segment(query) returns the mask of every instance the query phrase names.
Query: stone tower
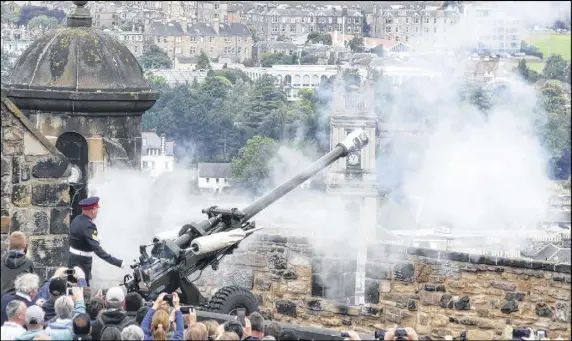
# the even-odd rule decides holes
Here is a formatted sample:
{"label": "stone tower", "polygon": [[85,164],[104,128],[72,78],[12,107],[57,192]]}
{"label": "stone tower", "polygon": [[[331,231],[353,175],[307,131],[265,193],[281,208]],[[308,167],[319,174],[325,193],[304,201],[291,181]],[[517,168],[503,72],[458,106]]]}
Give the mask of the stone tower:
{"label": "stone tower", "polygon": [[354,296],[349,298],[347,304],[364,304],[365,269],[367,242],[375,240],[376,220],[376,199],[377,195],[376,174],[376,146],[377,118],[374,111],[374,82],[369,72],[367,79],[359,84],[348,85],[339,73],[334,83],[334,93],[330,123],[331,149],[355,129],[363,129],[368,135],[371,141],[366,148],[337,161],[329,168],[327,190],[330,195],[341,196],[346,203],[347,214],[351,219],[353,226],[347,227],[358,232],[361,245],[357,249],[355,274],[348,283],[344,283],[344,288],[355,287]]}
{"label": "stone tower", "polygon": [[107,168],[118,166],[140,168],[141,132],[142,114],[153,106],[159,94],[151,90],[136,59],[124,45],[110,36],[92,27],[92,19],[86,7],[87,1],[74,1],[76,7],[67,20],[67,27],[49,32],[33,43],[20,57],[4,89],[7,97],[20,109],[39,131],[71,162],[70,191],[72,217],[80,213],[78,202],[87,196],[90,182]]}

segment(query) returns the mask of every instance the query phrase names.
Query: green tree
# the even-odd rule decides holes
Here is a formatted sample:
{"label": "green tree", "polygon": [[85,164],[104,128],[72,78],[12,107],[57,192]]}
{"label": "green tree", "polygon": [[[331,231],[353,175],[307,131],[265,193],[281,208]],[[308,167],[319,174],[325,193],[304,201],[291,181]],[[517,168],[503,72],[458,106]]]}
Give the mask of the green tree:
{"label": "green tree", "polygon": [[545,65],[542,71],[543,76],[548,79],[552,79],[559,80],[566,83],[566,74],[567,62],[563,59],[561,55],[551,55],[547,60]]}
{"label": "green tree", "polygon": [[286,96],[280,88],[276,87],[274,78],[270,75],[264,75],[255,81],[252,91],[250,95],[250,100],[247,108],[244,114],[243,121],[246,128],[250,130],[253,135],[257,133],[260,126],[265,119],[274,113],[276,114],[281,112],[274,112],[286,105]]}
{"label": "green tree", "polygon": [[239,69],[231,69],[228,68],[224,69],[215,71],[215,75],[222,76],[228,79],[232,84],[236,84],[236,83],[238,79],[242,79],[243,82],[249,82],[251,81],[247,74],[243,71]]}
{"label": "green tree", "polygon": [[145,69],[160,69],[164,68],[168,69],[172,67],[172,61],[168,54],[159,47],[154,44],[150,46],[149,50],[144,53],[139,60],[140,65]]}
{"label": "green tree", "polygon": [[42,33],[45,33],[47,31],[60,27],[60,23],[56,18],[52,17],[48,17],[45,15],[40,15],[31,19],[28,23],[28,28],[31,29],[37,28],[41,28]]}
{"label": "green tree", "polygon": [[522,58],[519,62],[517,67],[516,68],[516,73],[526,81],[530,83],[535,83],[539,78],[539,74],[535,71],[527,67],[526,59]]}
{"label": "green tree", "polygon": [[482,87],[478,86],[473,88],[471,92],[469,101],[474,105],[481,111],[486,114],[490,109],[491,107],[491,93]]}
{"label": "green tree", "polygon": [[233,158],[231,167],[233,177],[238,180],[249,188],[258,191],[262,190],[264,183],[270,176],[269,161],[275,156],[278,149],[278,145],[274,140],[267,137],[258,136],[254,136],[246,142],[246,145],[239,150],[238,157]]}
{"label": "green tree", "polygon": [[332,45],[332,39],[330,33],[325,33],[313,32],[308,34],[307,39],[305,45],[312,44],[317,44],[321,42],[324,45]]}
{"label": "green tree", "polygon": [[548,81],[540,88],[542,109],[545,115],[543,128],[541,132],[547,148],[551,153],[556,158],[561,156],[566,148],[569,148],[570,144],[571,119],[569,110],[563,88],[557,81]]}
{"label": "green tree", "polygon": [[286,55],[284,52],[278,52],[276,53],[262,53],[261,55],[260,62],[263,67],[271,67],[274,65],[291,65],[295,63],[295,55],[293,56]]}
{"label": "green tree", "polygon": [[198,58],[198,61],[195,68],[197,70],[212,70],[212,69],[209,58],[204,51],[201,51],[201,52]]}
{"label": "green tree", "polygon": [[363,52],[364,50],[364,39],[362,36],[358,36],[356,35],[349,41],[348,45],[351,51],[354,52]]}

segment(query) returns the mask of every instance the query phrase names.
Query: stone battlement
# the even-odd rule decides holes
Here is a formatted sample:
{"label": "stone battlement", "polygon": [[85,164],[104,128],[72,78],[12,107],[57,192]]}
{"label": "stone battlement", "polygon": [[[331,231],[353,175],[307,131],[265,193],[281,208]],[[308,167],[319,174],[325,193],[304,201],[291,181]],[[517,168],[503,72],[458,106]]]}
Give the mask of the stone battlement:
{"label": "stone battlement", "polygon": [[[324,254],[317,254],[305,238],[291,235],[260,234],[247,241],[223,261],[219,271],[205,270],[200,279],[195,282],[205,295],[209,296],[222,286],[236,284],[249,288],[258,297],[263,315],[278,321],[310,326],[323,326],[343,329],[352,326],[359,332],[367,333],[396,326],[414,327],[421,336],[441,338],[447,335],[458,337],[461,331],[467,331],[468,339],[500,339],[505,326],[543,328],[551,330],[551,336],[570,334],[570,265],[451,252],[395,245],[380,244],[368,247],[365,268],[356,267],[356,257],[330,257]],[[353,295],[362,282],[365,304],[348,304],[343,298]]]}

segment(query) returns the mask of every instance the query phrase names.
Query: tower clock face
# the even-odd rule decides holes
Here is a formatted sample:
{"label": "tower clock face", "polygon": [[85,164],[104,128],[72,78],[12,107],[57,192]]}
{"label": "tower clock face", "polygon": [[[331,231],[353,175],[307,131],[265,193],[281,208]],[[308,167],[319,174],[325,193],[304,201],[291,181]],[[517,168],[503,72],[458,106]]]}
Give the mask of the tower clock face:
{"label": "tower clock face", "polygon": [[348,164],[352,166],[356,166],[358,165],[360,160],[359,159],[359,155],[357,153],[353,153],[348,156]]}

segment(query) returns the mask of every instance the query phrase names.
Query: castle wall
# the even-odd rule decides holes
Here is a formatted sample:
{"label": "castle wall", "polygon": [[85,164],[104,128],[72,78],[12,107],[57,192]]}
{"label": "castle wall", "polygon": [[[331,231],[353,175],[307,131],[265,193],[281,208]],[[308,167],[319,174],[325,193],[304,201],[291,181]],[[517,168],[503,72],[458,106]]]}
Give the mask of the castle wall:
{"label": "castle wall", "polygon": [[11,232],[22,231],[28,236],[28,255],[33,260],[36,267],[35,271],[44,279],[49,277],[55,268],[67,263],[67,238],[70,209],[69,186],[67,180],[67,171],[68,161],[51,146],[46,147],[36,131],[33,126],[27,128],[26,124],[32,125],[10,101],[3,98],[1,109],[1,139],[2,143],[1,156],[1,220],[2,256],[6,250],[6,239]]}
{"label": "castle wall", "polygon": [[551,339],[558,334],[564,337],[570,334],[570,265],[507,259],[389,245],[369,246],[366,269],[365,305],[349,306],[320,296],[337,296],[345,290],[352,296],[355,288],[355,266],[352,261],[315,254],[306,239],[281,233],[254,235],[232,255],[224,259],[218,271],[206,270],[197,282],[202,292],[209,296],[222,286],[236,284],[251,289],[258,299],[264,315],[278,321],[311,326],[323,326],[340,329],[355,326],[358,331],[367,333],[396,326],[412,327],[422,336],[441,338],[447,335],[458,337],[461,331],[467,331],[469,339],[500,339],[505,326],[543,328],[550,330]]}

